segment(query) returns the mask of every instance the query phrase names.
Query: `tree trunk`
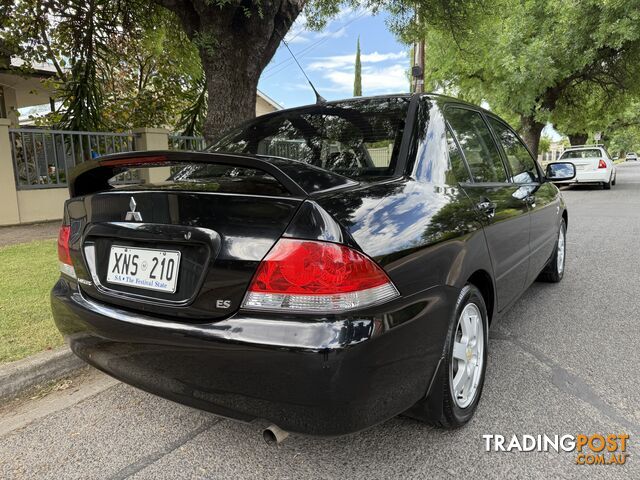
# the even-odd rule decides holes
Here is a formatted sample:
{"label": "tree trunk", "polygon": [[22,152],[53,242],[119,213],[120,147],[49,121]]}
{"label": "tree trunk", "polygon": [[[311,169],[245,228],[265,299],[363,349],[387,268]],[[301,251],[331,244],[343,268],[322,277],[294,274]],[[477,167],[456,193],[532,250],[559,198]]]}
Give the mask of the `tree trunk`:
{"label": "tree trunk", "polygon": [[254,117],[256,108],[257,86],[262,69],[253,68],[245,64],[246,53],[244,49],[238,48],[229,53],[218,50],[212,55],[201,51],[201,58],[205,76],[208,96],[207,103],[207,112],[203,130],[204,136],[209,141],[220,135],[223,131]]}
{"label": "tree trunk", "polygon": [[588,141],[589,137],[587,133],[571,133],[567,135],[569,139],[571,146],[581,145],[585,145]]}
{"label": "tree trunk", "polygon": [[156,2],[175,12],[180,19],[186,33],[199,50],[206,81],[208,97],[206,118],[204,126],[204,135],[207,140],[211,140],[230,128],[255,116],[255,107],[258,81],[262,72],[274,55],[280,43],[303,8],[305,0],[275,0],[260,2],[251,2],[244,0],[232,0],[222,6],[209,0],[156,0]]}
{"label": "tree trunk", "polygon": [[525,142],[535,157],[537,158],[541,133],[544,127],[544,124],[536,120],[533,115],[521,115],[522,137]]}

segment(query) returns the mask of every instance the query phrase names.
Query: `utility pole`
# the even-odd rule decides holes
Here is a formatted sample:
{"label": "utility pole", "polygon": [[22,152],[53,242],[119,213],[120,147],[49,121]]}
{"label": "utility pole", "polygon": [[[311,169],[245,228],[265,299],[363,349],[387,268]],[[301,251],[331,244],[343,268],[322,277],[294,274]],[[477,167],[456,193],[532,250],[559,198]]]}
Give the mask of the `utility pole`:
{"label": "utility pole", "polygon": [[[424,71],[425,49],[425,42],[423,37],[419,41],[414,43],[413,48],[414,57],[413,60],[413,64],[411,72],[412,78],[412,92],[417,93],[424,93]],[[416,12],[415,23],[419,26],[419,17]],[[419,28],[418,28],[419,35],[424,35]]]}
{"label": "utility pole", "polygon": [[420,41],[415,43],[414,46],[414,64],[412,68],[412,88],[413,92],[418,93],[424,93],[424,40]]}

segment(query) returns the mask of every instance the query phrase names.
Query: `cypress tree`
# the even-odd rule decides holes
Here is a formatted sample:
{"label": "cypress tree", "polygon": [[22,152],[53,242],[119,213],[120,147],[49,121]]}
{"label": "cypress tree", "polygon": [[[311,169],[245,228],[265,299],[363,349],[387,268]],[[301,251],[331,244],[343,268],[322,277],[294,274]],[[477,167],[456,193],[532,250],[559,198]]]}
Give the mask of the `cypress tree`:
{"label": "cypress tree", "polygon": [[358,36],[355,64],[355,74],[354,85],[353,96],[362,96],[362,87],[361,70],[360,47],[359,37]]}

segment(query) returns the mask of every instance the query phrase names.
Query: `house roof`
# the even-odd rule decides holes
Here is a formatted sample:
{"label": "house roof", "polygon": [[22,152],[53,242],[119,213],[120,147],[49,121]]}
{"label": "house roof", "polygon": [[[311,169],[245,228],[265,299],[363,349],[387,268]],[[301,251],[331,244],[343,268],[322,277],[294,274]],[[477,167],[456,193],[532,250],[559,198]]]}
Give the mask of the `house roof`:
{"label": "house roof", "polygon": [[[52,64],[46,63],[32,63],[29,65],[30,71],[25,72],[21,71],[18,73],[22,76],[39,76],[44,78],[48,78],[56,74],[56,69]],[[23,59],[16,57],[11,57],[9,68],[1,69],[6,72],[23,67],[28,64]]]}
{"label": "house roof", "polygon": [[272,106],[277,110],[282,110],[284,107],[268,96],[260,90],[258,89],[256,94]]}

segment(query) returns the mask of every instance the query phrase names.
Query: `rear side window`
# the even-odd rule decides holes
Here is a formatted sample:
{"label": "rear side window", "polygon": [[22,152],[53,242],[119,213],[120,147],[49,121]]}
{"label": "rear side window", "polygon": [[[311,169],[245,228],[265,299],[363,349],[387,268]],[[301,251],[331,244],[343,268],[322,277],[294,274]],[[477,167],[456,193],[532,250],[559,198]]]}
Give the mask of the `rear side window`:
{"label": "rear side window", "polygon": [[539,181],[539,176],[535,162],[524,145],[515,134],[503,123],[489,116],[488,120],[500,142],[510,166],[513,177],[512,180],[515,183],[535,183]]}
{"label": "rear side window", "polygon": [[456,137],[461,148],[475,182],[507,182],[507,175],[500,154],[489,130],[480,113],[466,109],[454,107],[448,107],[445,111],[445,116]]}
{"label": "rear side window", "polygon": [[449,160],[449,171],[455,180],[448,183],[452,184],[458,182],[464,183],[470,181],[469,174],[465,165],[463,157],[461,152],[453,137],[453,136],[448,127],[446,133],[448,154]]}

